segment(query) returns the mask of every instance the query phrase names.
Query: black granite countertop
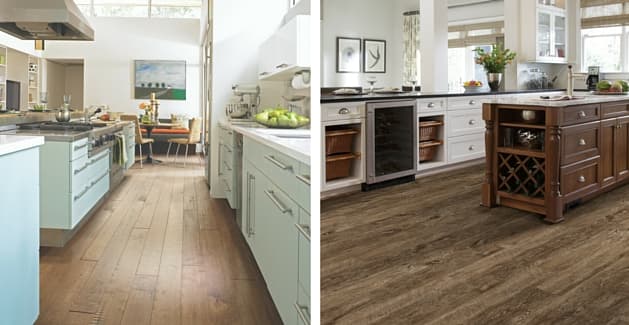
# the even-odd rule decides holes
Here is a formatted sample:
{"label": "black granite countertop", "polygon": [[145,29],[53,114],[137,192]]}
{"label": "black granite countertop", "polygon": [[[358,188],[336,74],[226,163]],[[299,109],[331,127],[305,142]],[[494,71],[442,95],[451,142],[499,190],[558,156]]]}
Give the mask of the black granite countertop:
{"label": "black granite countertop", "polygon": [[508,90],[491,92],[493,91],[468,92],[460,91],[438,92],[404,92],[393,94],[367,94],[338,96],[329,94],[322,94],[320,101],[322,103],[349,102],[356,101],[390,100],[399,99],[407,99],[428,98],[445,97],[468,96],[498,95],[549,92],[565,91],[565,89],[536,89],[534,90]]}

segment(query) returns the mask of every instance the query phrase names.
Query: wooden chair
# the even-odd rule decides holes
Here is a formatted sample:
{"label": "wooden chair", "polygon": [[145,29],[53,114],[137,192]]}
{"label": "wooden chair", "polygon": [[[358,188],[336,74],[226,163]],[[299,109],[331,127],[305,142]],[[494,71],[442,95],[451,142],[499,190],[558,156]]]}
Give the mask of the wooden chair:
{"label": "wooden chair", "polygon": [[142,164],[143,159],[142,154],[142,145],[148,143],[151,156],[153,155],[152,148],[152,144],[155,140],[150,138],[146,139],[142,138],[142,133],[140,127],[138,116],[134,115],[120,115],[120,119],[124,121],[130,121],[134,122],[135,126],[135,143],[139,146],[140,162],[140,167],[143,168],[143,162]]}
{"label": "wooden chair", "polygon": [[176,138],[168,140],[167,159],[168,159],[169,154],[172,143],[177,143],[176,155],[174,161],[175,164],[177,158],[180,145],[185,145],[186,147],[184,165],[185,166],[188,154],[188,149],[189,145],[193,144],[197,144],[201,142],[201,119],[195,118],[190,121],[189,127],[190,131],[187,138]]}

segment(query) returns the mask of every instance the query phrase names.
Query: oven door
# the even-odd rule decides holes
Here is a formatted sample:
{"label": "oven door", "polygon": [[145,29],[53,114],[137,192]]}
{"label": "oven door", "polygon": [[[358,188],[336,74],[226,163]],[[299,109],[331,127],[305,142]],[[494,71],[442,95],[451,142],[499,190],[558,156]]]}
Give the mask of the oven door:
{"label": "oven door", "polygon": [[367,103],[367,173],[366,182],[371,184],[416,174],[417,170],[418,149],[417,142],[417,106],[416,101],[409,100],[403,101],[372,103]]}

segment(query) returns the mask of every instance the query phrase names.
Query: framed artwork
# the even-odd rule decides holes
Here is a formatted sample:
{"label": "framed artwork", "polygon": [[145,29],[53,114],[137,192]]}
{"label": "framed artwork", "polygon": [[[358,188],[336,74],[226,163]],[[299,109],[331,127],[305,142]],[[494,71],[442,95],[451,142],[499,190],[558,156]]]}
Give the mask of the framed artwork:
{"label": "framed artwork", "polygon": [[363,64],[363,71],[366,73],[386,73],[386,41],[382,40],[364,39],[363,42],[364,55]]}
{"label": "framed artwork", "polygon": [[361,38],[353,38],[337,37],[337,54],[336,71],[340,73],[353,73],[360,72],[361,64]]}
{"label": "framed artwork", "polygon": [[155,93],[157,99],[172,100],[186,100],[186,61],[158,60],[134,60],[135,68],[134,99],[149,99],[151,93]]}

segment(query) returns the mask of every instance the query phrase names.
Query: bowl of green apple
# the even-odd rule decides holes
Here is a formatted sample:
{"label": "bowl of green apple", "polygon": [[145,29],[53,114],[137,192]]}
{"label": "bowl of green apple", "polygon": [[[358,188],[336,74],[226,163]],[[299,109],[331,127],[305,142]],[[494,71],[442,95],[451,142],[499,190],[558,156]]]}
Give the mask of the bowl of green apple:
{"label": "bowl of green apple", "polygon": [[255,119],[258,123],[271,128],[276,128],[293,129],[301,127],[308,125],[310,121],[308,117],[301,115],[284,108],[279,107],[277,108],[269,108],[265,109],[261,112],[255,115]]}

